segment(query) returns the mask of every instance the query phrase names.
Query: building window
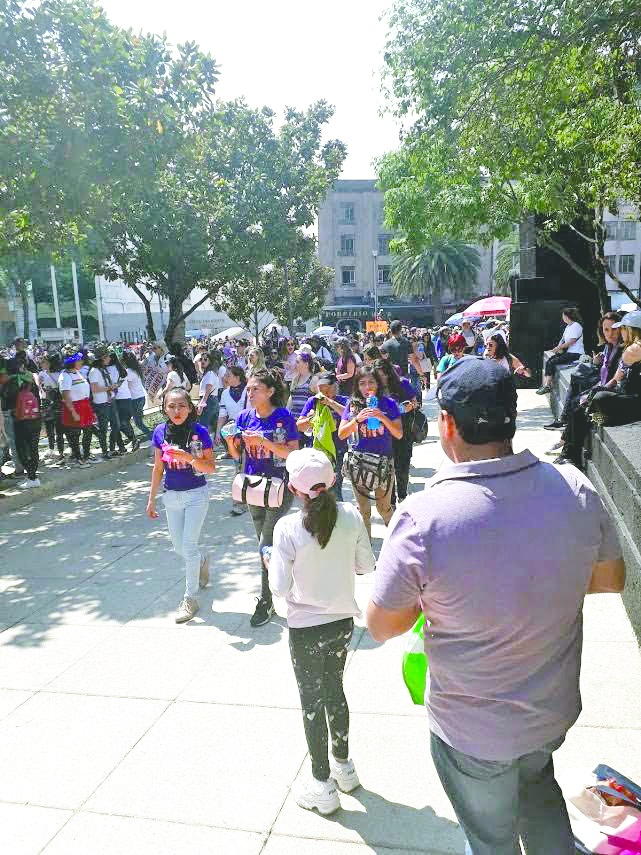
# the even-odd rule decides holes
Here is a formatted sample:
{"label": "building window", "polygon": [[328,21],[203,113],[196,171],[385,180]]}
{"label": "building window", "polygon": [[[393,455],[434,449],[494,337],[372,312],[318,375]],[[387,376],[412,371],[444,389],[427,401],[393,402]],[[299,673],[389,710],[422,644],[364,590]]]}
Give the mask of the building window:
{"label": "building window", "polygon": [[384,256],[389,255],[390,251],[389,244],[393,237],[393,235],[387,234],[383,234],[378,236],[378,254]]}
{"label": "building window", "polygon": [[609,221],[605,223],[606,240],[610,240],[627,241],[636,239],[637,223],[632,220],[622,220],[620,221]]}
{"label": "building window", "polygon": [[341,243],[339,255],[344,256],[355,256],[355,239],[353,235],[341,235]]}
{"label": "building window", "polygon": [[341,267],[341,284],[344,286],[355,286],[355,267]]}
{"label": "building window", "polygon": [[391,274],[391,266],[387,265],[382,265],[378,267],[378,285],[392,285]]}
{"label": "building window", "polygon": [[605,260],[609,268],[612,272],[616,272],[617,255],[606,255]]}
{"label": "building window", "polygon": [[619,273],[625,274],[626,273],[634,273],[634,267],[635,255],[620,255],[619,258]]}
{"label": "building window", "polygon": [[355,208],[353,203],[341,203],[340,210],[340,220],[341,224],[355,224]]}

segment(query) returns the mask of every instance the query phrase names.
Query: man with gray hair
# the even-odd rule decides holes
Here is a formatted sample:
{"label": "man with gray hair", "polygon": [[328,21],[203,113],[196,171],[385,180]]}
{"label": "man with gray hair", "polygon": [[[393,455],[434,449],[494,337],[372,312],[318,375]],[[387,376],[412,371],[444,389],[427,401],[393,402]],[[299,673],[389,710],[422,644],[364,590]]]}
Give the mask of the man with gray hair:
{"label": "man with gray hair", "polygon": [[422,610],[426,619],[425,646],[429,661],[427,697],[433,761],[465,835],[468,855],[515,855],[520,835],[528,855],[574,855],[574,842],[563,797],[554,776],[552,756],[581,711],[579,684],[582,642],[582,607],[585,594],[622,591],[626,573],[614,527],[590,481],[573,466],[557,467],[539,460],[529,450],[514,454],[511,443],[516,429],[517,399],[513,378],[494,361],[466,356],[440,376],[437,392],[441,444],[449,460],[426,485],[426,493],[415,493],[401,505],[391,521],[378,564],[368,615],[369,631],[380,642],[408,631]]}

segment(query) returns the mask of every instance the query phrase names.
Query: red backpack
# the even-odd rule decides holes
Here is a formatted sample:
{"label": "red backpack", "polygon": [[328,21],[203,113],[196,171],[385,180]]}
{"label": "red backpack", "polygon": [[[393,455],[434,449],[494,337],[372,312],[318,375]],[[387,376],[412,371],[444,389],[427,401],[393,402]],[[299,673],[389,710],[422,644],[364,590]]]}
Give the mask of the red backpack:
{"label": "red backpack", "polygon": [[17,421],[40,419],[41,416],[39,399],[29,386],[25,386],[19,390],[16,398],[15,419]]}

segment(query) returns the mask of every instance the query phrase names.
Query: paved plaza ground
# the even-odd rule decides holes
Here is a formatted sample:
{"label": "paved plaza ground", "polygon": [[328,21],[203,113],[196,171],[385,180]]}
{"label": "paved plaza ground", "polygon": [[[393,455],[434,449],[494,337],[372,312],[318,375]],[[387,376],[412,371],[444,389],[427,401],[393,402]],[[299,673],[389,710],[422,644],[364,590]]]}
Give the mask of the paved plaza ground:
{"label": "paved plaza ground", "polygon": [[[425,710],[411,704],[399,671],[404,638],[378,646],[361,626],[356,630],[344,680],[352,714],[351,749],[363,787],[341,800],[343,809],[328,819],[297,808],[289,791],[295,779],[310,772],[283,618],[257,630],[248,626],[260,575],[250,518],[228,516],[231,466],[225,462],[212,480],[212,499],[202,541],[212,552],[212,583],[200,598],[201,612],[190,625],[176,626],[172,617],[183,591],[182,573],[162,520],[151,522],[144,515],[150,468],[147,460],[75,487],[73,496],[49,498],[0,517],[0,851],[5,855],[77,855],[217,853],[224,855],[402,855],[461,853],[461,835],[430,759]],[[602,761],[641,782],[641,661],[638,646],[618,595],[588,597],[583,672],[584,712],[556,757],[560,783],[569,787]],[[520,392],[520,427],[515,444],[540,454],[558,437],[540,429],[549,418],[548,404],[530,392]],[[431,439],[415,450],[412,486],[417,491],[444,459],[431,424]],[[366,604],[372,578],[357,581],[359,603]],[[372,527],[377,549],[384,530],[380,522]]]}

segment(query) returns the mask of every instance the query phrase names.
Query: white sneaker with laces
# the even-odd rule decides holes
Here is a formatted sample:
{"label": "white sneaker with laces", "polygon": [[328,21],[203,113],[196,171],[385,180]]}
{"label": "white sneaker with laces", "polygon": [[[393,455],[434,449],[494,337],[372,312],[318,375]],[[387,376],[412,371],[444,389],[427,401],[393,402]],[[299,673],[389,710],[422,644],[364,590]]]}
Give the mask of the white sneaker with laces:
{"label": "white sneaker with laces", "polygon": [[296,802],[300,807],[309,810],[316,808],[321,815],[328,815],[334,812],[340,808],[340,803],[336,783],[331,777],[326,781],[320,781],[311,776],[305,783],[294,788],[293,795]]}
{"label": "white sneaker with laces", "polygon": [[199,605],[196,599],[194,598],[185,597],[179,605],[175,620],[176,623],[183,623],[191,620],[199,610]]}
{"label": "white sneaker with laces", "polygon": [[360,781],[352,760],[340,761],[335,758],[330,757],[330,765],[331,775],[335,780],[338,787],[341,791],[347,793],[351,792],[360,786]]}
{"label": "white sneaker with laces", "polygon": [[22,489],[29,489],[38,487],[42,486],[38,478],[32,480],[28,479],[24,482],[18,485]]}

